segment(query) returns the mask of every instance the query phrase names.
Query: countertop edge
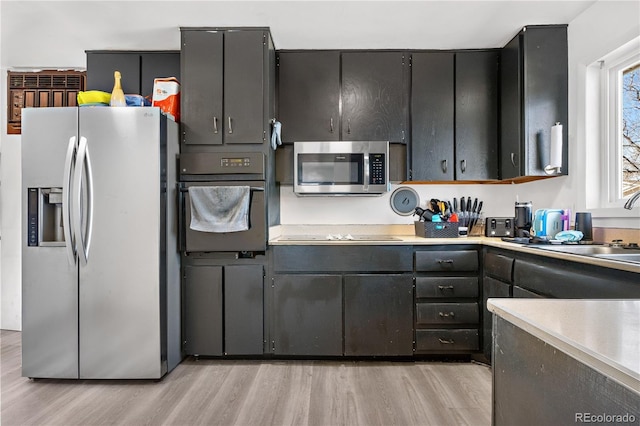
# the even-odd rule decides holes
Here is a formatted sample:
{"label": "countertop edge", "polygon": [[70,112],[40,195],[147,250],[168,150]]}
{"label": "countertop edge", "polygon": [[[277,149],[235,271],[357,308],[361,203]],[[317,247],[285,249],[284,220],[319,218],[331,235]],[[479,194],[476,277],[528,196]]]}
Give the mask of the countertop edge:
{"label": "countertop edge", "polygon": [[[487,304],[488,310],[502,318],[552,346],[626,387],[640,396],[640,370],[634,371],[614,360],[574,340],[567,336],[535,323],[535,320],[519,313],[517,309],[509,306],[510,299],[493,299],[489,298]],[[528,302],[540,302],[537,300],[518,299],[517,303]],[[561,299],[556,301],[563,302]]]}
{"label": "countertop edge", "polygon": [[[341,241],[325,241],[321,240],[303,241],[279,240],[284,235],[296,235],[286,230],[285,226],[279,225],[270,229],[271,238],[268,243],[271,246],[286,245],[403,245],[425,246],[434,245],[477,245],[502,249],[544,257],[587,264],[640,274],[640,266],[631,263],[596,257],[538,249],[534,246],[503,241],[496,237],[473,236],[454,238],[426,238],[396,232],[405,230],[400,226],[394,226],[388,227],[384,235],[392,235],[398,240],[388,241],[351,241],[347,240]],[[363,233],[382,235],[382,233],[369,231]],[[326,233],[316,231],[312,234],[326,235]],[[305,232],[311,234],[305,226]]]}

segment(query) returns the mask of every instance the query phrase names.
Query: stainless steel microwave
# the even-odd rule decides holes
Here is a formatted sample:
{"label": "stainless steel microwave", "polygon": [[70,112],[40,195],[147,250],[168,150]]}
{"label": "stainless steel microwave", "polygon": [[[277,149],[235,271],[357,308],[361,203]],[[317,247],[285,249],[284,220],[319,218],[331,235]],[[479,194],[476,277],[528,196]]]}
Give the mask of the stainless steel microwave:
{"label": "stainless steel microwave", "polygon": [[324,141],[322,142],[294,142],[294,192],[299,195],[380,195],[388,191],[390,187],[389,178],[389,141]]}

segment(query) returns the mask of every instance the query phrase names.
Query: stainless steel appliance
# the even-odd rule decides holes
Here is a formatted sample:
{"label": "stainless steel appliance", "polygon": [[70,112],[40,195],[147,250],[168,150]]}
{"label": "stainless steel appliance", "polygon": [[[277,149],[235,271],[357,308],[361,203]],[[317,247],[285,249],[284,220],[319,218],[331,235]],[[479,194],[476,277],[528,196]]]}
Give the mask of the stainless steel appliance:
{"label": "stainless steel appliance", "polygon": [[329,142],[294,142],[294,192],[299,195],[380,195],[390,190],[389,175],[389,141],[331,141]]}
{"label": "stainless steel appliance", "polygon": [[515,237],[530,237],[531,230],[532,226],[532,202],[515,202],[515,214],[514,223],[515,233]]}
{"label": "stainless steel appliance", "polygon": [[176,180],[176,157],[179,145],[177,124],[164,117],[158,108],[24,108],[22,123],[22,375],[33,378],[130,379],[158,379],[181,362],[180,331],[180,260],[177,241]]}
{"label": "stainless steel appliance", "polygon": [[[265,155],[260,152],[203,152],[199,153],[184,153],[180,155],[180,171],[181,175],[180,194],[180,210],[181,248],[185,253],[198,252],[264,252],[267,247],[267,205],[265,193]],[[250,186],[249,215],[248,230],[236,232],[204,232],[191,229],[191,205],[189,197],[189,188],[195,186]]]}

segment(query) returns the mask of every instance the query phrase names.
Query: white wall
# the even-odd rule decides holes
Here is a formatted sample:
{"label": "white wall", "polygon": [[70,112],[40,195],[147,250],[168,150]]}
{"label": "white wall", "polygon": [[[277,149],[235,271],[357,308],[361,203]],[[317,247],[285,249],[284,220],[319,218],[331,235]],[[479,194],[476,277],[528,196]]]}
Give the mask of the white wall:
{"label": "white wall", "polygon": [[[584,209],[586,170],[582,156],[585,122],[583,115],[585,61],[592,60],[639,34],[640,3],[636,1],[600,1],[570,23],[570,17],[590,6],[592,2],[469,2],[462,5],[464,14],[457,13],[450,4],[436,3],[442,13],[454,13],[457,19],[441,19],[438,13],[429,13],[425,8],[434,6],[435,2],[406,2],[399,8],[378,1],[364,5],[360,2],[322,2],[308,6],[303,2],[279,2],[273,6],[265,2],[235,2],[233,7],[223,2],[100,2],[100,9],[97,2],[33,2],[1,1],[0,99],[6,99],[6,72],[10,67],[85,68],[85,49],[179,49],[179,26],[271,26],[277,48],[432,48],[497,47],[502,45],[524,25],[569,22],[570,84],[570,126],[569,130],[570,176],[518,185],[438,185],[414,186],[423,199],[468,196],[482,198],[486,215],[512,216],[515,198],[534,202],[534,208],[550,207]],[[0,328],[21,329],[20,214],[20,137],[6,135],[6,108],[1,108],[1,208]],[[288,188],[282,188],[282,222],[286,224],[309,223],[325,224],[380,223],[410,223],[412,219],[395,215],[389,207],[389,194],[379,198],[297,199]],[[639,226],[633,219],[606,219],[606,226]],[[470,28],[476,36],[461,40],[462,27]],[[367,25],[379,17],[381,11],[385,18],[376,26]],[[539,11],[553,7],[553,19]],[[361,29],[367,32],[365,37],[354,37]],[[499,37],[491,31],[496,28],[504,30]],[[476,19],[488,11],[490,19]],[[505,25],[513,30],[506,37],[504,31]],[[397,25],[398,31],[389,31],[390,25]]]}

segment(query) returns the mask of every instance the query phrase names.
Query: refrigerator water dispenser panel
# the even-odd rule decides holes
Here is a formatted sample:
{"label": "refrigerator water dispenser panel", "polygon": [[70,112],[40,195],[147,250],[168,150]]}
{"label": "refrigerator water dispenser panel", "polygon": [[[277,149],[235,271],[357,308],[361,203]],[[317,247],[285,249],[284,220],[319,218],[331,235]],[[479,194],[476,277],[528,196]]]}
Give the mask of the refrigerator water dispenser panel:
{"label": "refrigerator water dispenser panel", "polygon": [[62,188],[57,188],[28,188],[27,223],[27,246],[49,246],[64,245],[64,232],[62,218]]}

